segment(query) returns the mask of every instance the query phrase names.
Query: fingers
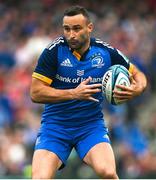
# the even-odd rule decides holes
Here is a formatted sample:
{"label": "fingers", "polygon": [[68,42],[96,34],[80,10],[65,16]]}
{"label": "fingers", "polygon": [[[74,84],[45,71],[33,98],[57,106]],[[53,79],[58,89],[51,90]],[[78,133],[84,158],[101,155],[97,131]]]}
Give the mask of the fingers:
{"label": "fingers", "polygon": [[123,96],[125,95],[128,96],[132,95],[132,92],[130,91],[125,91],[116,89],[113,91],[114,95],[118,96],[116,95]]}
{"label": "fingers", "polygon": [[128,92],[124,91],[119,91],[115,90],[113,95],[113,99],[114,98],[119,102],[117,103],[122,103],[126,101],[131,99],[132,98],[132,94]]}
{"label": "fingers", "polygon": [[123,91],[115,89],[113,92],[113,96],[114,98],[125,99],[126,98],[130,99],[132,96],[132,92],[128,91]]}
{"label": "fingers", "polygon": [[113,97],[119,101],[119,103],[122,103],[128,100],[132,99],[133,94],[133,90],[129,87],[124,86],[120,85],[117,85],[113,92]]}
{"label": "fingers", "polygon": [[87,85],[89,86],[87,87],[91,89],[98,88],[102,87],[102,84],[90,84],[92,85]]}
{"label": "fingers", "polygon": [[136,82],[132,77],[130,77],[131,85],[129,86],[120,85],[116,85],[114,90],[113,92],[113,96],[116,100],[117,98],[117,101],[123,102],[131,99],[136,96],[137,89]]}
{"label": "fingers", "polygon": [[102,91],[100,90],[102,89],[97,88],[95,89],[88,89],[87,88],[86,93],[94,94]]}
{"label": "fingers", "polygon": [[92,79],[90,76],[85,80],[80,84],[82,84],[87,85]]}
{"label": "fingers", "polygon": [[116,89],[121,89],[121,91],[130,91],[131,89],[132,88],[127,86],[121,85],[116,85],[114,91],[118,90]]}
{"label": "fingers", "polygon": [[92,88],[101,87],[103,85],[99,83],[97,84],[95,84],[88,85],[88,83],[91,82],[92,78],[92,77],[89,76],[89,77],[80,83],[83,85],[87,85],[89,86],[88,87]]}
{"label": "fingers", "polygon": [[100,84],[88,84],[91,82],[92,78],[90,77],[88,77],[88,78],[81,82],[77,88],[76,89],[76,98],[79,99],[88,100],[96,102],[99,102],[99,100],[94,98],[93,96],[92,98],[92,95],[97,93],[101,92],[101,90],[102,84],[98,83]]}
{"label": "fingers", "polygon": [[87,79],[81,82],[82,85],[87,85],[88,88],[91,89],[102,87],[102,84],[98,83],[99,84],[94,84],[88,85],[89,82],[91,82],[92,78],[89,76]]}

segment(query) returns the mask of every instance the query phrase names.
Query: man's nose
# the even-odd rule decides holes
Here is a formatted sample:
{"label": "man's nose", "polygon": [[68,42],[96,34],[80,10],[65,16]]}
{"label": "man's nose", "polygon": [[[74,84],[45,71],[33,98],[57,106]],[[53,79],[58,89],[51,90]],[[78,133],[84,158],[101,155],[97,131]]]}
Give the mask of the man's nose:
{"label": "man's nose", "polygon": [[70,32],[70,38],[75,38],[75,33],[72,29]]}

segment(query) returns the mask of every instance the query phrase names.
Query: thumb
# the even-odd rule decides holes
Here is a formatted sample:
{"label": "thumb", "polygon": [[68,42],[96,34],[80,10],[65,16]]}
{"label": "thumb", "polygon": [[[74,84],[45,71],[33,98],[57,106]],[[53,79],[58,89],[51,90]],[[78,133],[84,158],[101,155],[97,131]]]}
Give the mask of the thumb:
{"label": "thumb", "polygon": [[130,78],[130,82],[131,84],[135,84],[136,82],[131,74]]}
{"label": "thumb", "polygon": [[89,76],[87,79],[82,82],[82,84],[86,85],[87,84],[93,79]]}
{"label": "thumb", "polygon": [[134,79],[132,75],[131,73],[129,77],[131,85],[133,82],[134,84]]}

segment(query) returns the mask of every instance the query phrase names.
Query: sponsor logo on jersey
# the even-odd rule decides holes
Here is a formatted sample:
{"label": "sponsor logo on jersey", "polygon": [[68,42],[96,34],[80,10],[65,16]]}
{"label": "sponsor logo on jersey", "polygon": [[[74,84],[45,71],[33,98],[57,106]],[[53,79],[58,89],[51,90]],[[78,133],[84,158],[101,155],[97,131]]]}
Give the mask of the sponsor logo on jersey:
{"label": "sponsor logo on jersey", "polygon": [[72,65],[70,60],[68,58],[66,59],[59,65],[69,67],[73,67],[73,65]]}
{"label": "sponsor logo on jersey", "polygon": [[[67,77],[59,75],[60,74],[56,74],[55,78],[62,82],[69,83],[73,83],[73,84],[77,83],[81,83],[83,81],[87,79],[83,77],[79,77],[73,78],[67,76]],[[92,77],[92,80],[89,82],[94,83],[101,83],[103,78],[104,77],[97,77],[99,78]]]}

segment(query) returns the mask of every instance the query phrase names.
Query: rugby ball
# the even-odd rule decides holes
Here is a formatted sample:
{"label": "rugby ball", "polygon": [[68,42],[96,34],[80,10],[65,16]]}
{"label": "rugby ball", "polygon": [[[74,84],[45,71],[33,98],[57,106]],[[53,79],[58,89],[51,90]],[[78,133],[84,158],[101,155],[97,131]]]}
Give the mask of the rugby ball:
{"label": "rugby ball", "polygon": [[104,75],[102,81],[102,92],[103,94],[106,98],[108,102],[114,105],[122,104],[121,103],[121,102],[115,98],[113,98],[113,91],[116,85],[119,85],[130,86],[130,81],[129,77],[130,75],[128,70],[122,65],[114,65],[110,67]]}

